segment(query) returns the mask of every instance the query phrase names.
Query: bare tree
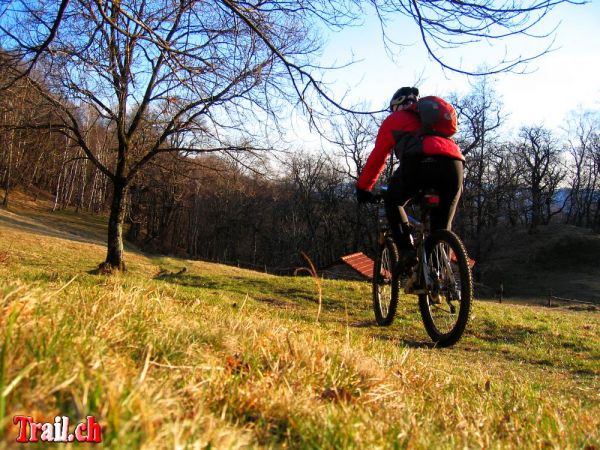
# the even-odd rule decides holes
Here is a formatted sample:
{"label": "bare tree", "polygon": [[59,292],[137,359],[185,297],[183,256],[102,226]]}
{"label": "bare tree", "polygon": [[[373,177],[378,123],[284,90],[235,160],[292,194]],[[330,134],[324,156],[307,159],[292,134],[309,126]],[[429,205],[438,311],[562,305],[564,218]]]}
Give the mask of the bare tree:
{"label": "bare tree", "polygon": [[530,232],[536,232],[539,225],[547,224],[554,213],[550,209],[560,182],[564,179],[566,173],[561,156],[562,150],[552,135],[550,131],[540,126],[522,128],[520,133],[521,141],[516,147],[516,157],[521,166],[528,191],[530,195],[529,201],[530,227]]}
{"label": "bare tree", "polygon": [[492,81],[487,77],[482,77],[473,85],[471,92],[461,98],[455,94],[449,97],[457,111],[460,126],[458,134],[455,138],[465,157],[476,151],[481,156],[485,151],[487,145],[497,138],[499,129],[505,121],[506,115],[502,109],[502,100],[496,92]]}
{"label": "bare tree", "polygon": [[332,138],[329,142],[335,145],[335,155],[344,163],[344,173],[349,177],[356,180],[361,172],[372,149],[377,132],[378,127],[374,116],[366,115],[361,115],[343,114],[339,119],[341,120],[332,122]]}
{"label": "bare tree", "polygon": [[571,179],[569,205],[567,213],[567,222],[578,226],[595,227],[596,208],[600,197],[600,135],[598,131],[600,124],[600,115],[589,112],[586,112],[572,116],[568,124],[568,131],[569,139],[568,146],[571,159]]}
{"label": "bare tree", "polygon": [[[286,187],[290,195],[291,202],[287,207],[287,214],[290,219],[290,241],[294,249],[301,250],[310,255],[318,267],[333,263],[340,255],[357,249],[356,228],[361,226],[355,217],[354,187],[347,175],[327,154],[311,155],[298,152],[286,165]],[[363,233],[359,236],[368,236],[369,233]]]}
{"label": "bare tree", "polygon": [[[344,178],[344,182],[351,191],[351,196],[353,197],[354,184],[362,171],[372,149],[378,129],[378,124],[374,115],[364,115],[342,114],[337,121],[333,121],[332,128],[333,138],[328,141],[334,145],[334,156],[341,164],[333,163],[332,168],[340,167]],[[371,238],[372,225],[368,219],[369,215],[365,215],[365,206],[354,202],[352,208],[354,212],[352,222],[347,225],[347,232],[353,239],[352,252],[364,246],[365,237]],[[385,171],[387,175],[391,174],[391,159]],[[381,183],[386,183],[386,177],[382,177]]]}
{"label": "bare tree", "polygon": [[[150,161],[161,153],[182,151],[195,152],[249,150],[253,124],[264,122],[267,117],[275,120],[284,101],[299,102],[315,125],[320,105],[344,108],[336,102],[320,80],[321,69],[310,63],[320,46],[315,25],[320,24],[337,29],[360,21],[368,4],[375,9],[385,32],[389,21],[400,14],[411,18],[421,31],[422,40],[430,55],[444,67],[463,73],[475,73],[442,60],[445,48],[480,40],[500,39],[516,35],[530,35],[555,6],[562,3],[583,3],[566,0],[526,0],[496,4],[492,2],[388,2],[352,0],[333,2],[322,0],[273,1],[127,0],[1,0],[0,5],[0,44],[15,58],[29,65],[23,74],[29,74],[34,65],[41,67],[53,96],[42,89],[40,81],[31,81],[61,115],[63,133],[81,148],[85,155],[111,181],[113,194],[108,230],[108,250],[103,267],[124,269],[122,230],[128,189],[133,180]],[[90,140],[91,131],[98,123],[113,131],[115,140],[111,161],[101,161]],[[519,69],[538,54],[506,58],[487,72]],[[91,121],[80,109],[84,105],[96,111]]]}
{"label": "bare tree", "polygon": [[455,138],[465,156],[465,190],[461,200],[468,219],[460,222],[469,226],[468,234],[474,238],[474,254],[480,259],[483,250],[482,245],[491,243],[491,238],[483,233],[483,228],[489,228],[495,220],[494,216],[500,213],[495,202],[497,196],[494,190],[499,187],[493,180],[495,176],[494,166],[500,137],[499,131],[505,119],[505,115],[502,110],[502,103],[494,88],[492,81],[487,76],[478,79],[468,94],[463,97],[452,96],[451,100],[457,111],[460,126],[459,132]]}
{"label": "bare tree", "polygon": [[[105,264],[107,268],[124,268],[122,234],[128,187],[143,167],[158,154],[176,151],[198,152],[247,150],[249,146],[244,136],[254,131],[244,124],[258,121],[256,116],[277,115],[278,90],[284,91],[285,78],[272,52],[239,18],[234,5],[209,2],[103,2],[90,0],[69,2],[68,13],[61,18],[60,31],[52,40],[39,63],[44,65],[46,77],[44,81],[54,92],[62,94],[62,98],[45,93],[39,81],[31,81],[62,116],[62,132],[81,147],[86,156],[112,181],[113,195],[108,231],[108,249]],[[304,31],[302,21],[284,28],[281,17],[256,17],[261,19],[262,32],[276,43],[282,55],[299,57],[309,52],[313,39],[300,37]],[[99,124],[114,131],[113,162],[102,163],[90,139],[92,129]],[[53,21],[54,15],[45,2],[40,2],[37,11],[23,18],[22,24],[36,30]],[[95,112],[92,116],[83,113],[82,105]],[[234,136],[227,129],[236,129]]]}

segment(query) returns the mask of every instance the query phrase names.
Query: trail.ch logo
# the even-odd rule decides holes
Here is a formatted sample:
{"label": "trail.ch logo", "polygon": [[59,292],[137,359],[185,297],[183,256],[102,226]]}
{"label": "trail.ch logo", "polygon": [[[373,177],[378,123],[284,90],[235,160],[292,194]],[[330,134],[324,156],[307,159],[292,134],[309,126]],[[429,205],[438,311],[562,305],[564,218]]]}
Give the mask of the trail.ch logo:
{"label": "trail.ch logo", "polygon": [[102,432],[100,424],[98,424],[93,416],[87,416],[86,421],[76,424],[72,433],[69,432],[70,424],[70,419],[66,416],[56,416],[53,422],[36,422],[31,416],[17,415],[13,417],[13,424],[19,427],[18,435],[16,439],[17,443],[42,442],[52,442],[61,443],[77,442],[98,443],[102,442]]}

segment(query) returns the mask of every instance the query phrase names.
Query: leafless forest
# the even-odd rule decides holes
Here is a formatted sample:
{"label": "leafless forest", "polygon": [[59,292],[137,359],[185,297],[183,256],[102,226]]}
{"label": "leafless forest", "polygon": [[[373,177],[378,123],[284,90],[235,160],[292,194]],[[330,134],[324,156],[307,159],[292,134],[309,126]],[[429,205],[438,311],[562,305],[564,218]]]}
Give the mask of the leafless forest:
{"label": "leafless forest", "polygon": [[[121,236],[144,250],[255,266],[283,272],[302,263],[301,250],[310,256],[318,267],[329,265],[348,252],[371,250],[374,227],[372,210],[355,202],[353,182],[371,150],[381,113],[364,114],[337,104],[316,76],[320,71],[309,62],[321,44],[313,26],[319,22],[335,31],[361,18],[363,2],[258,2],[105,2],[93,0],[64,0],[60,2],[0,2],[2,41],[0,107],[0,178],[3,206],[10,208],[12,192],[17,188],[31,195],[52,196],[54,210],[70,208],[109,216],[107,265],[124,269]],[[598,112],[565,112],[564,129],[548,129],[532,121],[514,132],[505,127],[506,112],[489,78],[480,77],[466,96],[447,93],[459,112],[460,133],[456,137],[467,158],[465,188],[456,225],[476,260],[484,261],[500,237],[515,229],[535,230],[552,221],[600,230],[600,120]],[[435,5],[407,2],[404,10],[373,1],[382,19],[401,13],[414,20],[423,32],[423,42],[431,56],[447,69],[470,74],[474,72],[444,59],[443,43],[459,44],[462,39],[502,39],[527,33],[559,2],[515,2],[512,8],[498,9],[452,2]],[[320,151],[271,137],[281,130],[291,107],[298,108],[326,140]],[[505,60],[488,73],[517,70],[528,57]],[[461,30],[452,27],[460,16]],[[496,25],[511,33],[493,31]]]}
{"label": "leafless forest", "polygon": [[[301,263],[300,250],[310,255],[318,266],[329,265],[346,253],[371,250],[374,226],[372,209],[355,203],[353,182],[372,148],[378,118],[348,116],[337,124],[331,151],[319,153],[299,150],[280,153],[275,149],[276,162],[265,161],[261,153],[242,152],[230,155],[191,155],[180,152],[159,154],[145,172],[135,178],[128,192],[125,220],[127,240],[148,251],[237,263],[284,271]],[[484,258],[493,249],[495,238],[517,228],[526,228],[533,232],[552,221],[600,230],[600,141],[598,115],[589,112],[571,115],[565,122],[566,130],[550,130],[540,126],[523,127],[516,133],[509,133],[502,125],[504,114],[492,87],[484,81],[476,85],[468,96],[452,98],[460,113],[460,133],[457,138],[467,157],[465,188],[456,227],[465,238],[475,258]],[[88,160],[81,149],[51,127],[53,111],[46,106],[46,100],[27,88],[28,80],[22,79],[1,94],[0,171],[4,207],[10,207],[11,190],[19,189],[33,196],[52,196],[55,210],[68,208],[100,214],[108,214],[113,192],[107,176]],[[92,129],[88,137],[99,160],[110,168],[114,161],[114,133],[100,125]]]}

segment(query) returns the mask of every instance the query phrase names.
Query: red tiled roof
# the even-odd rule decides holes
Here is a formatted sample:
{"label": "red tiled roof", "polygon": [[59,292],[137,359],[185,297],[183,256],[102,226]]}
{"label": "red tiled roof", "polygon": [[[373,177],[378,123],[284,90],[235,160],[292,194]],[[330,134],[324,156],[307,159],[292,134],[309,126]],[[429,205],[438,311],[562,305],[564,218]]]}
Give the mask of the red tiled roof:
{"label": "red tiled roof", "polygon": [[374,263],[373,260],[363,253],[359,252],[348,255],[341,257],[342,261],[349,265],[353,269],[362,275],[370,279],[373,277],[373,267]]}
{"label": "red tiled roof", "polygon": [[[468,264],[471,269],[472,269],[476,262],[476,261],[468,257]],[[450,257],[451,261],[453,262],[457,262],[457,259],[455,254],[451,250]]]}
{"label": "red tiled roof", "polygon": [[[373,275],[373,268],[374,264],[373,260],[363,253],[361,252],[351,254],[341,257],[341,260],[357,272],[367,278],[372,279]],[[468,265],[472,268],[476,261],[470,258],[468,260]],[[456,261],[456,257],[452,251],[451,256],[451,260],[455,262]]]}

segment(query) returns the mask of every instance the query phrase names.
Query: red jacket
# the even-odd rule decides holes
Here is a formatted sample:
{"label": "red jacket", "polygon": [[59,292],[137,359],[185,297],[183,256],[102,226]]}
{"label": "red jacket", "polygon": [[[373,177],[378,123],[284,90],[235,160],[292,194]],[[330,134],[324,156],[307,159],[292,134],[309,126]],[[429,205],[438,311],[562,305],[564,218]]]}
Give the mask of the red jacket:
{"label": "red jacket", "polygon": [[[359,189],[370,191],[375,184],[381,173],[384,169],[386,161],[393,150],[396,143],[393,133],[398,131],[411,132],[416,132],[421,129],[421,125],[419,117],[416,112],[409,110],[401,110],[392,113],[384,120],[378,132],[374,148],[369,157],[356,184]],[[458,146],[452,139],[436,136],[424,136],[423,143],[423,154],[430,156],[446,156],[454,159],[465,160]]]}

